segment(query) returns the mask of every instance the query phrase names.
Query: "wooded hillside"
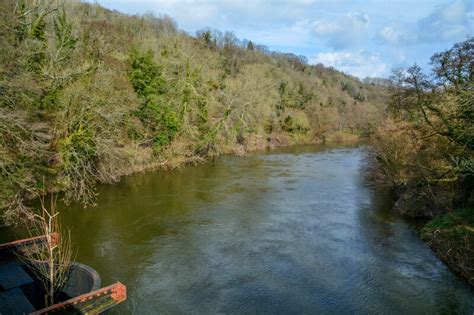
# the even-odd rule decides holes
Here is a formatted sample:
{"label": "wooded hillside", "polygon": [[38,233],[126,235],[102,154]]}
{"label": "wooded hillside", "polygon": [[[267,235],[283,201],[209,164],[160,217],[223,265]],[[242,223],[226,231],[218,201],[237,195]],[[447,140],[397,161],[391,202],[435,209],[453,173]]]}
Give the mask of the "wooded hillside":
{"label": "wooded hillside", "polygon": [[15,221],[24,208],[24,201],[47,191],[65,191],[64,199],[87,203],[94,200],[94,185],[99,182],[114,182],[123,175],[147,169],[172,168],[184,163],[197,163],[223,153],[243,153],[250,150],[272,146],[321,141],[328,137],[333,140],[344,138],[347,134],[366,135],[371,133],[383,115],[385,88],[372,83],[366,83],[322,65],[308,65],[306,59],[292,54],[273,52],[251,41],[238,40],[232,33],[205,29],[193,35],[182,32],[171,18],[151,15],[130,16],[91,4],[57,1],[27,1],[5,0],[0,4],[0,204],[7,209],[4,216],[7,222]]}

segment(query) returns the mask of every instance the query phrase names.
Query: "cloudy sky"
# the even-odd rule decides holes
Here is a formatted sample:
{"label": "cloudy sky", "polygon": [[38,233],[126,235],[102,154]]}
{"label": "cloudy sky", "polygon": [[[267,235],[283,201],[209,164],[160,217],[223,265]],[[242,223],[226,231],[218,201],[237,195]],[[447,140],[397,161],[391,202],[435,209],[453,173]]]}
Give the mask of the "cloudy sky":
{"label": "cloudy sky", "polygon": [[267,46],[272,50],[293,53],[306,56],[311,63],[322,63],[359,77],[373,76],[388,77],[392,68],[410,65],[416,62],[428,70],[429,57],[434,53],[451,47],[453,43],[464,40],[474,35],[474,0],[315,0],[112,0],[97,0],[98,3],[106,7],[130,14],[138,14],[151,11],[158,15],[167,14],[176,20],[180,28],[191,34],[205,27],[234,32],[238,38],[250,40]]}

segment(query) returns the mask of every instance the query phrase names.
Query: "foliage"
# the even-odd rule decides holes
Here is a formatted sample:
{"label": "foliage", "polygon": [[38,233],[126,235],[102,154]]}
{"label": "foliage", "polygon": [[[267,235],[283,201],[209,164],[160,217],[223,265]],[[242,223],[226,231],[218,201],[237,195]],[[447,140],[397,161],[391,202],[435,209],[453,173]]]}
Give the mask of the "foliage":
{"label": "foliage", "polygon": [[457,225],[467,225],[474,226],[474,209],[466,208],[464,209],[459,209],[454,212],[451,212],[441,216],[435,218],[429,222],[425,225],[422,231],[422,235],[428,233],[432,233],[439,229],[446,229],[451,228]]}
{"label": "foliage", "polygon": [[[336,131],[369,135],[383,116],[386,89],[377,85],[367,84],[329,68],[309,65],[304,57],[286,53],[273,52],[254,42],[239,39],[231,32],[222,32],[206,28],[193,37],[179,30],[171,17],[153,15],[129,16],[105,9],[96,4],[68,1],[27,1],[7,0],[0,2],[0,167],[0,204],[8,209],[9,222],[15,222],[14,213],[21,215],[25,200],[37,197],[45,191],[63,191],[65,200],[93,204],[97,182],[112,182],[131,172],[160,167],[172,168],[183,163],[197,163],[222,153],[241,152],[278,143],[286,144],[324,140],[326,134]],[[344,84],[352,88],[340,90]]]}
{"label": "foliage", "polygon": [[389,109],[392,116],[373,136],[373,143],[382,172],[385,176],[385,181],[391,182],[397,189],[400,194],[398,206],[413,215],[431,216],[460,207],[470,206],[474,202],[472,195],[474,175],[473,170],[474,153],[472,144],[474,140],[473,91],[474,84],[472,71],[474,39],[471,38],[462,43],[455,44],[451,49],[434,55],[431,60],[434,76],[431,78],[424,74],[419,66],[415,65],[407,69],[399,69],[394,72]]}
{"label": "foliage", "polygon": [[474,53],[474,38],[470,38],[443,52],[437,53],[431,58],[433,76],[425,75],[419,66],[415,65],[406,69],[396,69],[389,86],[390,96],[388,111],[390,115],[371,137],[371,141],[378,164],[376,176],[380,183],[391,185],[399,195],[395,207],[399,212],[413,216],[432,218],[421,230],[421,236],[448,265],[467,279],[470,283],[474,285],[474,194],[473,190],[474,186],[474,77],[473,73]]}
{"label": "foliage", "polygon": [[137,49],[133,49],[130,54],[129,61],[130,65],[130,69],[128,74],[130,82],[131,82],[138,96],[146,101],[152,101],[156,97],[164,93],[165,91],[165,84],[164,80],[161,76],[160,68],[153,62],[153,52],[150,50],[144,53],[140,53]]}
{"label": "foliage", "polygon": [[442,258],[455,270],[467,279],[474,286],[474,209],[470,208],[465,208],[437,217],[426,224],[421,231],[422,238],[427,241]]}

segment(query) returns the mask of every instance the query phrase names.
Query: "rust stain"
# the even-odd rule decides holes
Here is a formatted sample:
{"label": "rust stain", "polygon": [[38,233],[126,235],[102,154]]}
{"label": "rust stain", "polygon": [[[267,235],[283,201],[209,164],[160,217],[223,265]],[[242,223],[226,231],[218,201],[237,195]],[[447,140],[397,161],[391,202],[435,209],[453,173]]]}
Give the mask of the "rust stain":
{"label": "rust stain", "polygon": [[32,313],[37,315],[42,314],[46,314],[57,311],[61,309],[67,309],[70,305],[75,305],[86,302],[94,298],[94,296],[106,295],[111,294],[111,299],[116,303],[123,302],[126,298],[126,286],[119,282],[114,284],[89,293],[84,294],[63,302],[45,308]]}
{"label": "rust stain", "polygon": [[117,284],[112,290],[111,298],[116,302],[120,302],[125,300],[126,298],[126,288],[123,284],[119,283],[117,283]]}

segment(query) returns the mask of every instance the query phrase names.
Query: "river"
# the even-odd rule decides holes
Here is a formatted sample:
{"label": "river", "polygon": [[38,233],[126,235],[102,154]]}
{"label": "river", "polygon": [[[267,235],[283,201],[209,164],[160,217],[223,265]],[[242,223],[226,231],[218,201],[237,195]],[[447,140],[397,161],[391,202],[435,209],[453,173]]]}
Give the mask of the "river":
{"label": "river", "polygon": [[114,309],[113,313],[155,314],[160,313],[273,313],[374,314],[398,313],[411,314],[472,314],[474,310],[474,291],[447,268],[416,235],[405,220],[391,212],[391,199],[386,193],[378,192],[365,181],[363,175],[364,149],[359,147],[298,146],[244,157],[226,156],[205,165],[186,167],[179,171],[138,174],[123,179],[119,184],[100,186],[97,207],[88,209],[74,204],[61,213],[64,223],[70,226],[72,239],[78,250],[77,261],[90,265],[102,275],[103,286],[119,280],[128,286],[128,301]]}

